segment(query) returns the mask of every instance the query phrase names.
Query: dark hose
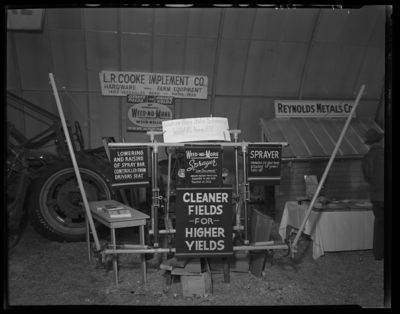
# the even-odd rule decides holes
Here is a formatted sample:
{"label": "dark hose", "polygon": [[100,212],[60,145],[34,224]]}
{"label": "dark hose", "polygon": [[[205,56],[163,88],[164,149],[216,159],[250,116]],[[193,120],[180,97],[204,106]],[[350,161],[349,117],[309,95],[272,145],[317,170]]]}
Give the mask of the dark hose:
{"label": "dark hose", "polygon": [[291,253],[291,249],[289,241],[286,239],[284,239],[284,240],[288,247],[288,253],[282,257],[286,257]]}

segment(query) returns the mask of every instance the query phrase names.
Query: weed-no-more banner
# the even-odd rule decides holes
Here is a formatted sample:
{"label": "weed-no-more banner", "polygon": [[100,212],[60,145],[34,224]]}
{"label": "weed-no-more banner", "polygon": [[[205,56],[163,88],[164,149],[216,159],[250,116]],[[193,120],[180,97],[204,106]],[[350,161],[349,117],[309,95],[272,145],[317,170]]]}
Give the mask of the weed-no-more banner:
{"label": "weed-no-more banner", "polygon": [[160,96],[151,96],[133,95],[129,94],[127,97],[127,118],[126,123],[128,132],[143,132],[152,130],[157,131],[162,131],[162,121],[172,120],[174,117],[174,97]]}

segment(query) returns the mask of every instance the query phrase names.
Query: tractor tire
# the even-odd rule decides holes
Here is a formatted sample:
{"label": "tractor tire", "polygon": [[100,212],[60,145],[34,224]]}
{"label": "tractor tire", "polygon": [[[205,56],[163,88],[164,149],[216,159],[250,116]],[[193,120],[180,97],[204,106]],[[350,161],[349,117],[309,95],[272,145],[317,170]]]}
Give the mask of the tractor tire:
{"label": "tractor tire", "polygon": [[[31,185],[28,202],[28,210],[31,223],[35,230],[44,237],[52,241],[63,242],[80,242],[86,240],[86,230],[84,210],[79,204],[82,200],[78,183],[70,155],[62,156],[57,162],[46,165],[40,170]],[[82,181],[88,201],[98,201],[112,199],[116,199],[115,194],[112,189],[110,183],[110,165],[106,160],[84,152],[77,152],[75,155]],[[94,221],[96,228],[99,237],[109,230],[98,222]]]}

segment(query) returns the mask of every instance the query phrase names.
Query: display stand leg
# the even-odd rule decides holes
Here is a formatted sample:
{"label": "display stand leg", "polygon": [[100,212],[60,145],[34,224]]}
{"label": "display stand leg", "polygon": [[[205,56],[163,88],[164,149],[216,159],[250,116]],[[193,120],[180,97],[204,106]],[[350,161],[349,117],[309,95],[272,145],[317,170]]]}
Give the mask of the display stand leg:
{"label": "display stand leg", "polygon": [[226,283],[230,283],[230,277],[229,262],[227,258],[225,257],[222,258],[223,266],[224,282]]}
{"label": "display stand leg", "polygon": [[[140,254],[141,260],[142,282],[144,283],[147,281],[146,274],[146,262],[145,253],[141,253],[143,254]],[[145,237],[144,226],[140,226],[140,243],[141,245],[145,245]]]}
{"label": "display stand leg", "polygon": [[267,268],[269,269],[272,268],[273,263],[274,251],[272,250],[267,250],[267,254],[265,263],[264,268],[264,269]]}
{"label": "display stand leg", "polygon": [[205,258],[206,270],[209,275],[210,279],[211,283],[210,281],[211,286],[210,289],[210,293],[213,294],[213,285],[212,276],[211,269],[209,263],[209,259],[207,258]]}
{"label": "display stand leg", "polygon": [[[117,254],[113,254],[112,260],[113,268],[114,275],[115,281],[116,286],[118,286],[118,275]],[[115,229],[113,228],[111,228],[111,239],[113,248],[116,248],[116,242]]]}
{"label": "display stand leg", "polygon": [[166,271],[166,285],[171,285],[172,283],[172,278],[171,271],[167,270]]}

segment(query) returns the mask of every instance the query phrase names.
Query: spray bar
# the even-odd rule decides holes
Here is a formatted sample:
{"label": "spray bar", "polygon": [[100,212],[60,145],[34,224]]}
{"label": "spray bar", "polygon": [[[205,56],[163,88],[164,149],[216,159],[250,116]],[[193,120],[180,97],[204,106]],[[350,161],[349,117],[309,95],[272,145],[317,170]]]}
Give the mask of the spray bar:
{"label": "spray bar", "polygon": [[[120,254],[124,253],[129,254],[136,253],[140,254],[149,253],[165,253],[176,252],[176,248],[166,248],[144,249],[131,249],[127,248],[129,249],[108,249],[104,250],[105,255],[106,254]],[[239,246],[233,247],[233,251],[247,251],[258,250],[256,251],[263,250],[275,250],[280,249],[287,250],[289,245],[285,244],[278,244],[276,245],[266,245],[244,246]],[[125,247],[127,247],[126,244]]]}
{"label": "spray bar", "polygon": [[[158,233],[161,234],[169,234],[176,233],[176,229],[167,229],[169,230],[161,229],[163,230],[158,230]],[[233,229],[236,230],[244,230],[244,226],[242,225],[238,226],[234,226]],[[154,231],[153,230],[149,230],[149,234],[154,234]]]}
{"label": "spray bar", "polygon": [[[246,147],[249,145],[258,145],[275,146],[280,145],[283,147],[290,145],[286,142],[238,142],[234,143],[228,142],[215,142],[211,143],[205,142],[198,142],[192,143],[191,141],[190,145],[200,145],[198,146],[204,145],[208,146],[212,145],[219,146],[217,145],[228,147],[238,147],[236,146]],[[153,142],[148,143],[108,143],[109,147],[125,147],[142,146],[146,146],[155,148],[168,146],[179,147],[183,147],[189,143],[179,143],[169,142],[165,143]]]}

